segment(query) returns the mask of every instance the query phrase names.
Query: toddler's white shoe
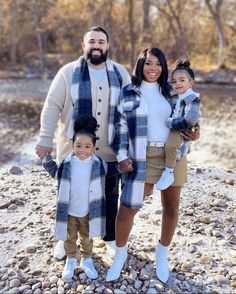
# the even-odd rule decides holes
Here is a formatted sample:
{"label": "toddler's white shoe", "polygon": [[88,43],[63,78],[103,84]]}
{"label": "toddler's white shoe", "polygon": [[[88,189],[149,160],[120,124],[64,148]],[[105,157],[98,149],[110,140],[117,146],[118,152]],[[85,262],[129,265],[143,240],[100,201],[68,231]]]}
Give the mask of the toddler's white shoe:
{"label": "toddler's white shoe", "polygon": [[107,253],[108,253],[111,258],[114,258],[117,246],[116,248],[116,242],[115,240],[113,241],[107,241],[105,242],[106,246]]}
{"label": "toddler's white shoe", "polygon": [[164,190],[168,188],[174,181],[174,177],[173,172],[170,172],[166,170],[164,170],[160,178],[156,184],[156,188],[159,190]]}
{"label": "toddler's white shoe", "polygon": [[74,272],[76,265],[76,258],[71,258],[67,257],[66,261],[62,274],[62,278],[65,280],[73,279],[71,278],[74,276]]}
{"label": "toddler's white shoe", "polygon": [[98,274],[96,269],[95,268],[93,264],[93,262],[91,258],[82,258],[80,264],[80,266],[84,271],[88,278],[92,279],[96,279],[98,278]]}
{"label": "toddler's white shoe", "polygon": [[128,253],[127,252],[127,247],[125,246],[123,247],[117,247],[114,259],[111,267],[108,271],[106,278],[106,282],[114,281],[115,280],[119,278],[122,270],[127,260]]}
{"label": "toddler's white shoe", "polygon": [[55,246],[53,256],[55,259],[62,260],[66,255],[64,244],[64,241],[58,241],[56,245]]}

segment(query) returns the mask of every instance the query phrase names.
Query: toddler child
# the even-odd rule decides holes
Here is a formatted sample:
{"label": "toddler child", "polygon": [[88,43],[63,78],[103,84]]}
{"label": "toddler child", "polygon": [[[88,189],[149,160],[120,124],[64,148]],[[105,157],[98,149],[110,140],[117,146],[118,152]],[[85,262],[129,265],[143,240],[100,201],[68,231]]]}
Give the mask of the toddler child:
{"label": "toddler child", "polygon": [[174,177],[173,173],[176,161],[181,152],[181,156],[185,155],[188,151],[189,147],[189,142],[186,142],[181,134],[181,130],[186,129],[191,129],[195,126],[198,121],[200,117],[200,105],[199,93],[194,92],[192,89],[194,82],[194,73],[190,66],[189,60],[185,60],[179,59],[176,63],[176,67],[172,73],[172,82],[174,91],[178,94],[178,96],[174,110],[174,111],[171,117],[167,119],[166,123],[169,128],[171,128],[170,134],[166,143],[165,146],[166,168],[163,172],[161,177],[156,184],[157,189],[164,190],[168,188],[174,181]]}
{"label": "toddler child", "polygon": [[73,278],[76,263],[77,245],[78,231],[80,236],[80,251],[81,257],[80,266],[85,272],[88,278],[92,279],[96,279],[98,275],[91,258],[93,246],[93,237],[101,236],[105,236],[105,183],[106,165],[104,161],[93,153],[95,149],[96,137],[95,132],[97,125],[96,118],[85,115],[79,117],[74,124],[74,133],[72,141],[73,152],[67,157],[62,162],[58,167],[50,155],[46,155],[43,161],[43,165],[50,175],[58,180],[58,192],[55,235],[57,240],[64,240],[64,245],[67,257],[62,276],[65,280]]}

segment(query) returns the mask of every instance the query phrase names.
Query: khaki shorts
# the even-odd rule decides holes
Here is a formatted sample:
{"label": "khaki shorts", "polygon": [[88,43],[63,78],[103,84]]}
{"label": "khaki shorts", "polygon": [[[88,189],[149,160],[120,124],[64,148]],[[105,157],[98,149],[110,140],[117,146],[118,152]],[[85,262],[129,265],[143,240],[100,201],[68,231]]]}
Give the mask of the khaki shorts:
{"label": "khaki shorts", "polygon": [[[165,153],[164,148],[160,147],[155,147],[147,146],[146,172],[146,178],[145,182],[148,183],[155,184],[159,179],[162,173],[165,168]],[[187,182],[187,163],[186,156],[184,156],[178,161],[177,162],[174,171],[174,176],[175,180],[172,186],[181,186],[185,183]]]}

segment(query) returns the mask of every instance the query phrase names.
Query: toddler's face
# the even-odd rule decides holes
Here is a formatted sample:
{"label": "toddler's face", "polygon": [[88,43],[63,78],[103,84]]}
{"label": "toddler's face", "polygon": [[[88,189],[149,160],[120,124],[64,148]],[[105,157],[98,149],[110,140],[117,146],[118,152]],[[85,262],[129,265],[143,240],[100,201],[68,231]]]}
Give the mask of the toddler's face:
{"label": "toddler's face", "polygon": [[86,135],[78,135],[75,140],[73,144],[73,147],[74,153],[80,160],[84,160],[90,157],[94,151],[95,147],[92,141],[92,138]]}
{"label": "toddler's face", "polygon": [[185,70],[179,70],[175,72],[174,73],[172,77],[172,84],[173,88],[178,94],[182,94],[186,92],[187,90],[193,86],[193,81]]}

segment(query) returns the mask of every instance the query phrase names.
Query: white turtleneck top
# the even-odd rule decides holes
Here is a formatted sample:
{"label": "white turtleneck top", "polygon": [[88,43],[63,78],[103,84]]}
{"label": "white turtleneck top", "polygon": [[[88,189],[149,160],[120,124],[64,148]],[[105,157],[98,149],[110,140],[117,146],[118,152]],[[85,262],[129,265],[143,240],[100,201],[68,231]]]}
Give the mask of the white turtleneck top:
{"label": "white turtleneck top", "polygon": [[80,217],[86,216],[88,214],[89,202],[89,192],[91,175],[92,167],[93,159],[92,161],[92,156],[84,160],[80,160],[77,156],[73,155],[71,161],[71,184],[70,199],[68,211],[68,214],[73,216]]}
{"label": "white turtleneck top", "polygon": [[165,98],[160,91],[160,86],[156,83],[149,83],[143,80],[140,87],[140,91],[148,109],[148,116],[147,137],[147,141],[154,142],[163,143],[163,147],[169,135],[170,129],[166,125],[166,119],[170,116],[172,111],[169,102]]}

